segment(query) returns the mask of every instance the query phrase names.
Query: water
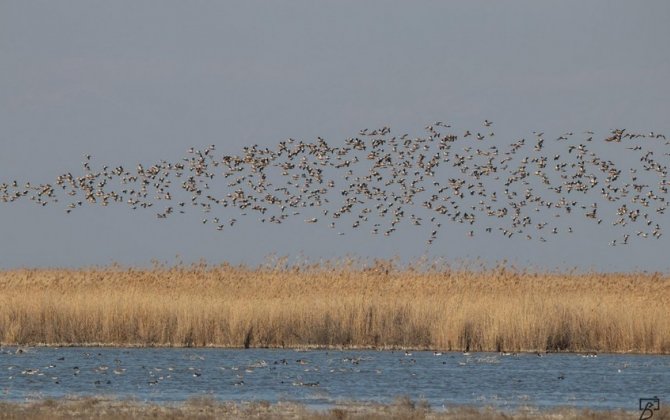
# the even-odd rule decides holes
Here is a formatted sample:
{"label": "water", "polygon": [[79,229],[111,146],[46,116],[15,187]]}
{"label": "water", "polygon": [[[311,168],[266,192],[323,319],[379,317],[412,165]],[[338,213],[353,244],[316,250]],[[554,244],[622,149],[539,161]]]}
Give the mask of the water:
{"label": "water", "polygon": [[0,398],[13,401],[70,396],[109,396],[161,403],[183,401],[191,397],[206,396],[229,401],[293,401],[315,408],[324,408],[348,401],[389,403],[399,396],[408,396],[414,400],[424,399],[435,409],[456,405],[492,406],[501,409],[512,409],[522,406],[545,408],[568,406],[596,409],[616,409],[637,410],[638,398],[658,396],[662,402],[670,400],[670,356],[620,355],[601,355],[590,357],[574,354],[550,354],[539,357],[533,354],[505,355],[494,353],[446,353],[438,356],[431,352],[373,351],[304,351],[257,349],[250,350],[137,348],[31,348],[20,351],[16,348],[3,348],[0,352]]}

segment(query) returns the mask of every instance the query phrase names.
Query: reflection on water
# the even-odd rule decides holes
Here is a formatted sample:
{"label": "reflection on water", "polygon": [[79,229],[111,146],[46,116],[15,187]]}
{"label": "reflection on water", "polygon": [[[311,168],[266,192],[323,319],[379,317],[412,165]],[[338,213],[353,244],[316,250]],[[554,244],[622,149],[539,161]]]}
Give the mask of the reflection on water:
{"label": "reflection on water", "polygon": [[669,356],[547,354],[542,357],[532,354],[454,353],[371,351],[304,351],[259,349],[239,350],[207,349],[63,348],[3,348],[0,352],[0,398],[14,401],[50,397],[106,395],[156,402],[179,402],[194,396],[208,395],[220,400],[243,401],[294,401],[313,407],[325,407],[352,400],[363,402],[391,402],[398,396],[406,395],[414,399],[424,399],[434,408],[466,404],[512,409],[524,405],[546,408],[561,406],[634,410],[639,397],[657,396],[662,400],[670,400],[670,360]]}

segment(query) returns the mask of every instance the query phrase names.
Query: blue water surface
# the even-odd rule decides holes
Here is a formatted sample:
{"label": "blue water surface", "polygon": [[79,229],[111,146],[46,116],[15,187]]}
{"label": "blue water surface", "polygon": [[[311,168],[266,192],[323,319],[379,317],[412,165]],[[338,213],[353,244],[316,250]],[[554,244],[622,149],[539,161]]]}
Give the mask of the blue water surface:
{"label": "blue water surface", "polygon": [[292,401],[316,408],[324,408],[351,401],[388,403],[400,396],[426,401],[435,409],[458,405],[490,406],[502,409],[530,406],[542,409],[567,406],[584,408],[636,410],[639,398],[656,396],[662,401],[670,401],[670,356],[603,354],[598,355],[560,354],[518,354],[474,353],[470,354],[363,350],[359,351],[317,350],[307,351],[260,349],[90,348],[6,348],[0,349],[0,398],[13,401],[78,396],[107,396],[159,403],[177,403],[193,397],[207,396],[226,401]]}

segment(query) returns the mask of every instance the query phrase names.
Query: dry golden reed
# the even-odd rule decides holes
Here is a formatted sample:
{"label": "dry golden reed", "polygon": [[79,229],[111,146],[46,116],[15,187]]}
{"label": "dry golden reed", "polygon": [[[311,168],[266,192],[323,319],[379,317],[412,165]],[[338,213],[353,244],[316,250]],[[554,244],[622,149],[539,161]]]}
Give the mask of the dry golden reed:
{"label": "dry golden reed", "polygon": [[164,266],[143,269],[112,266],[81,269],[23,269],[0,271],[0,343],[7,345],[106,345],[260,347],[303,347],[314,346],[435,349],[478,351],[576,351],[670,353],[670,282],[668,276],[655,273],[626,273],[622,274],[534,272],[503,267],[471,269],[424,263],[399,267],[393,260],[359,261],[328,261],[314,264],[288,265],[283,260],[255,267],[205,264]]}

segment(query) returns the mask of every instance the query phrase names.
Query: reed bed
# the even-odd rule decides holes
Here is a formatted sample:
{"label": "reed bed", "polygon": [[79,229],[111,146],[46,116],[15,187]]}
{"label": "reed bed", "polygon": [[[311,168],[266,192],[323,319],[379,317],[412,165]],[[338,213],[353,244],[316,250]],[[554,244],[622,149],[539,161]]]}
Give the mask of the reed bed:
{"label": "reed bed", "polygon": [[582,273],[536,272],[500,266],[493,268],[453,268],[433,263],[399,265],[394,261],[331,261],[290,265],[281,260],[255,267],[201,264],[131,268],[116,265],[76,269],[21,269],[0,271],[0,344],[9,345],[213,346],[228,347],[294,347],[403,348],[470,351],[538,351],[670,353],[670,277],[657,273]]}

